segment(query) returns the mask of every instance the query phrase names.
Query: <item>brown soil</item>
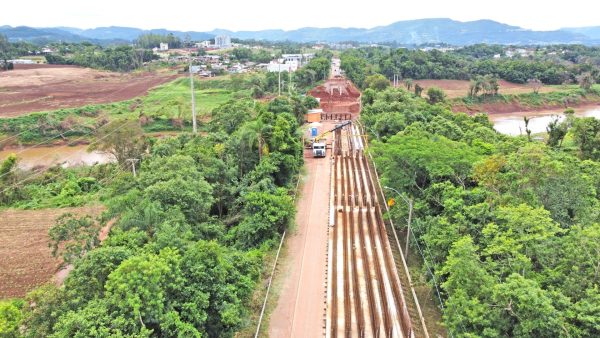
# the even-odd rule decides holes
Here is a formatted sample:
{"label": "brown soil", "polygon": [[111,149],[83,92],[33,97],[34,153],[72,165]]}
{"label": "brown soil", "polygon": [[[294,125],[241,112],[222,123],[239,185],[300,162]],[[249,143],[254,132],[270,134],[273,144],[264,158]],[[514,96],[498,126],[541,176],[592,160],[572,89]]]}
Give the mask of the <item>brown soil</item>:
{"label": "brown soil", "polygon": [[73,66],[51,65],[20,65],[14,71],[0,72],[0,117],[12,117],[26,113],[84,106],[88,104],[106,103],[130,99],[145,94],[149,89],[172,80],[179,76],[169,71],[150,73],[134,73],[126,74],[102,71]]}
{"label": "brown soil", "polygon": [[323,111],[327,113],[347,113],[358,114],[360,110],[360,91],[356,88],[352,82],[344,78],[336,77],[328,80],[322,85],[315,88],[310,91],[308,94],[314,97],[320,99],[320,106]]}
{"label": "brown soil", "polygon": [[[448,98],[458,98],[467,96],[469,89],[470,81],[456,80],[416,80],[414,82],[424,88],[424,93],[426,93],[427,89],[431,87],[437,87],[444,90]],[[505,94],[516,94],[531,93],[532,89],[525,84],[519,84],[513,83],[503,80],[499,80],[500,89],[500,93]],[[549,87],[545,86],[540,89],[540,93],[546,93],[560,90],[558,87]]]}
{"label": "brown soil", "polygon": [[51,280],[62,262],[51,255],[51,250],[48,245],[49,241],[48,232],[49,228],[54,225],[56,219],[64,213],[69,212],[81,215],[88,214],[94,216],[98,215],[105,209],[100,206],[85,206],[87,207],[35,210],[6,210],[0,212],[0,243],[3,243],[0,247],[0,299],[24,296],[30,290]]}

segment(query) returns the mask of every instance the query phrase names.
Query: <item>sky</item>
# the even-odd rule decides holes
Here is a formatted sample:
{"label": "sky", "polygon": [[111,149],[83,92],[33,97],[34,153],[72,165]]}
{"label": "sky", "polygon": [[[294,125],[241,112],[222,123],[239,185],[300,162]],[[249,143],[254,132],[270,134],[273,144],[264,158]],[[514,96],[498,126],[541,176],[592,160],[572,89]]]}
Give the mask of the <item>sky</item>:
{"label": "sky", "polygon": [[488,19],[533,30],[552,30],[564,27],[600,26],[600,17],[592,0],[551,1],[527,0],[473,1],[461,0],[379,0],[357,1],[298,0],[294,1],[276,0],[229,0],[225,1],[197,0],[160,1],[152,0],[29,0],[23,3],[11,1],[2,6],[0,13],[0,25],[43,27],[64,26],[82,28],[91,28],[105,26],[123,26],[147,29],[154,28],[165,28],[175,30],[208,31],[217,28],[236,30],[282,29],[289,30],[304,27],[347,27],[370,28],[404,20],[427,18],[449,18],[461,21]]}

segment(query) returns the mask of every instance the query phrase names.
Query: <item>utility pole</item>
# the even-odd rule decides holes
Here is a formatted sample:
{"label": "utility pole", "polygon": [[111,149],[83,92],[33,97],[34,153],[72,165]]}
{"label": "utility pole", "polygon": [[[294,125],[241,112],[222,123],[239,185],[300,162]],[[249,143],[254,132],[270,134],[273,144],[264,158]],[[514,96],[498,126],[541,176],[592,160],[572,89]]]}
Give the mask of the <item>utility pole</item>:
{"label": "utility pole", "polygon": [[136,170],[135,166],[138,161],[139,163],[139,159],[138,159],[130,158],[132,159],[127,159],[126,161],[131,163],[133,176],[135,177],[137,176],[136,171]]}
{"label": "utility pole", "polygon": [[190,71],[190,88],[192,95],[192,130],[196,135],[198,132],[198,126],[196,123],[196,96],[194,92],[194,74],[192,71],[192,39],[188,34],[185,38],[185,42],[189,44],[188,47],[189,56],[188,58],[190,62],[188,70]]}
{"label": "utility pole", "polygon": [[[189,69],[190,83],[191,91],[192,117],[193,133],[197,135],[197,125],[196,116],[195,101],[194,82],[192,68],[192,57],[191,47],[188,49],[189,53]],[[190,39],[190,44],[191,45],[191,41]]]}
{"label": "utility pole", "polygon": [[279,62],[278,67],[278,96],[281,96],[281,65]]}
{"label": "utility pole", "polygon": [[288,81],[288,93],[291,97],[291,90],[292,80],[291,73],[291,69],[288,69],[288,76],[289,74]]}
{"label": "utility pole", "polygon": [[409,244],[410,238],[411,226],[413,210],[413,199],[411,198],[408,199],[409,211],[407,227],[407,236],[405,248],[405,252],[407,257],[408,257]]}

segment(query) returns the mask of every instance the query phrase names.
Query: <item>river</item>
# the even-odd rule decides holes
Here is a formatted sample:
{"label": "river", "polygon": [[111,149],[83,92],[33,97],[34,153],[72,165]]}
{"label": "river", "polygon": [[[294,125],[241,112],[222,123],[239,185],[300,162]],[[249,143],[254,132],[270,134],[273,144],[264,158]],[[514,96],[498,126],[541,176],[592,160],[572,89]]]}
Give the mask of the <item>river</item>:
{"label": "river", "polygon": [[0,151],[0,161],[6,159],[10,154],[15,153],[19,159],[18,166],[22,169],[30,169],[37,166],[48,166],[60,164],[65,167],[88,165],[92,165],[98,163],[106,163],[114,161],[111,155],[99,152],[87,152],[87,145],[83,145],[69,146],[65,145],[63,146],[49,146],[13,148]]}
{"label": "river", "polygon": [[[557,109],[555,110],[551,110],[532,112],[516,112],[508,114],[490,114],[489,117],[490,121],[494,124],[494,128],[499,132],[508,135],[516,136],[521,134],[525,135],[525,124],[523,119],[524,115],[530,118],[529,127],[533,134],[542,132],[546,132],[546,127],[557,115],[560,120],[564,119],[563,109]],[[591,106],[575,109],[575,115],[579,117],[594,117],[600,120],[600,106]]]}

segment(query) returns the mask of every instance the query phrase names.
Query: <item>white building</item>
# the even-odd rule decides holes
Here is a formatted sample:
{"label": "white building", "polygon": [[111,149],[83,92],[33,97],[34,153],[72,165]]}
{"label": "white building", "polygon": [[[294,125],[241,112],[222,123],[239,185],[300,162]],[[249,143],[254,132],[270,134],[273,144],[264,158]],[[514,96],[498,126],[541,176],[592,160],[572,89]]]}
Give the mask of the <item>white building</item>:
{"label": "white building", "polygon": [[314,58],[314,54],[282,54],[283,63],[293,62],[297,62],[299,64],[297,65],[302,65]]}
{"label": "white building", "polygon": [[199,48],[210,48],[211,46],[211,41],[207,40],[205,41],[201,41],[203,42],[196,43],[196,47]]}
{"label": "white building", "polygon": [[169,48],[168,43],[160,43],[159,48],[160,51],[165,51],[169,50]]}
{"label": "white building", "polygon": [[19,64],[36,64],[36,62],[32,60],[28,59],[16,59],[12,60],[8,60],[8,63]]}
{"label": "white building", "polygon": [[272,62],[268,64],[267,69],[268,72],[295,72],[298,68],[298,63],[294,61],[294,62],[283,63],[273,62],[272,60]]}
{"label": "white building", "polygon": [[218,48],[227,48],[231,47],[231,37],[226,35],[222,35],[220,36],[216,36],[215,39],[215,46]]}

